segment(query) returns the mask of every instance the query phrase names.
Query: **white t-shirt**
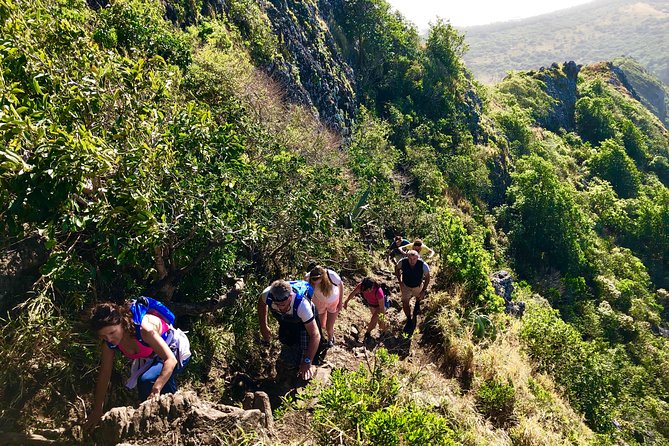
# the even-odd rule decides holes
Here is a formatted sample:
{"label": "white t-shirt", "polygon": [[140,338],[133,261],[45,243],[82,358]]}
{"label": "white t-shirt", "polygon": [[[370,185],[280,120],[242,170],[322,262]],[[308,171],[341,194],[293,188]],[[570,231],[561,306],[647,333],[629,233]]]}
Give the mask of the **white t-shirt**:
{"label": "white t-shirt", "polygon": [[[309,303],[308,299],[303,298],[300,304],[297,309],[297,315],[303,323],[307,323],[314,319],[314,316],[311,305]],[[290,302],[290,306],[288,312],[284,314],[290,315],[294,315],[294,303],[295,296],[292,296],[289,298]],[[270,290],[271,286],[264,289],[261,295],[263,300],[266,301]],[[271,308],[279,312],[277,305],[272,301]]]}
{"label": "white t-shirt", "polygon": [[[339,290],[338,286],[342,284],[342,280],[340,276],[334,271],[328,268],[326,271],[333,286],[329,296],[325,296],[320,289],[320,284],[313,286],[314,291],[314,295],[313,297],[314,301],[318,301],[320,303],[329,304],[336,301],[339,297]],[[305,273],[305,280],[308,281],[309,279],[309,273]]]}

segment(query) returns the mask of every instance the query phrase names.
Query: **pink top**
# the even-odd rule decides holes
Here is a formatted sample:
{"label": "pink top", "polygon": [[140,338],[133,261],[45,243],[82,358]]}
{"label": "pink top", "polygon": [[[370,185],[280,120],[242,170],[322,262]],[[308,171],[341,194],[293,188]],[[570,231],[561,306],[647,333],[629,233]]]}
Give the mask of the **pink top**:
{"label": "pink top", "polygon": [[381,287],[376,288],[372,288],[362,292],[363,297],[369,305],[374,306],[383,305],[385,304],[384,299],[384,293]]}
{"label": "pink top", "polygon": [[[134,354],[130,354],[124,351],[121,345],[118,345],[118,349],[127,357],[131,359],[144,358],[151,356],[155,352],[152,348],[141,343],[139,340],[135,339],[139,349],[138,353]],[[161,335],[165,333],[169,328],[169,327],[164,320],[160,319],[162,324],[161,331]]]}

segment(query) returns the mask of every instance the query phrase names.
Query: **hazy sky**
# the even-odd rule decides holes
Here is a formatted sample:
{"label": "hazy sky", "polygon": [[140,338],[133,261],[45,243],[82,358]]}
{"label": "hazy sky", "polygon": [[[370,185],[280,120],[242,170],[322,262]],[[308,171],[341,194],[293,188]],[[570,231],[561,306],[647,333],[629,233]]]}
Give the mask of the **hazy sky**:
{"label": "hazy sky", "polygon": [[434,22],[437,16],[450,21],[454,26],[461,27],[518,19],[542,14],[588,2],[592,0],[562,0],[558,1],[538,0],[387,0],[392,7],[398,10],[408,19],[418,26],[419,30],[427,29],[429,21]]}

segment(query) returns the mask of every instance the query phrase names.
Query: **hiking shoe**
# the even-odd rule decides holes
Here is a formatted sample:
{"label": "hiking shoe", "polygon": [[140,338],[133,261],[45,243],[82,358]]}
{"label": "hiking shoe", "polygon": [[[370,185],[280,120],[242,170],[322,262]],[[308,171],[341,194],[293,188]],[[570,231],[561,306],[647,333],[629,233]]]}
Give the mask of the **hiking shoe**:
{"label": "hiking shoe", "polygon": [[330,348],[334,347],[335,343],[335,339],[334,336],[328,341],[327,345],[329,349]]}
{"label": "hiking shoe", "polygon": [[367,332],[366,332],[364,336],[364,341],[362,342],[366,343],[370,342],[372,340],[371,333]]}

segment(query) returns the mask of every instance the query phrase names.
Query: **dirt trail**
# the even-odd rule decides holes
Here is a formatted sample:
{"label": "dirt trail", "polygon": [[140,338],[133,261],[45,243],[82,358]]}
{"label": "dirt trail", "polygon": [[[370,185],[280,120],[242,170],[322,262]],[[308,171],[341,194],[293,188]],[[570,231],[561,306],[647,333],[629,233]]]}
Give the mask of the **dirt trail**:
{"label": "dirt trail", "polygon": [[[429,304],[429,299],[423,302],[421,313],[413,321],[413,331],[406,332],[406,318],[401,307],[400,291],[396,278],[388,263],[373,269],[371,276],[390,292],[391,305],[386,314],[387,330],[382,333],[378,326],[372,333],[372,338],[365,342],[364,335],[371,313],[358,296],[350,300],[347,307],[340,312],[335,327],[335,346],[330,348],[325,357],[325,362],[318,367],[317,379],[327,382],[333,369],[355,370],[363,363],[367,362],[374,354],[375,349],[383,347],[400,359],[419,364],[428,364],[432,356],[422,345],[423,313]],[[279,353],[280,347],[274,343],[267,351],[267,360],[272,361],[278,358],[275,367],[268,377],[246,383],[252,391],[261,390],[269,395],[273,410],[277,409],[282,403],[282,398],[300,391],[306,383],[296,378],[296,367],[283,361]],[[295,441],[295,436],[300,436],[296,430],[296,425],[304,424],[303,420],[284,420],[276,425],[278,433],[285,429],[288,436],[283,440]],[[344,299],[348,295],[362,277],[344,278]],[[300,416],[307,416],[303,412]]]}

